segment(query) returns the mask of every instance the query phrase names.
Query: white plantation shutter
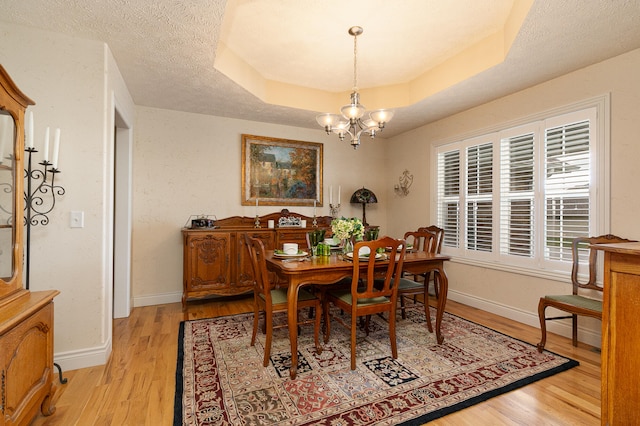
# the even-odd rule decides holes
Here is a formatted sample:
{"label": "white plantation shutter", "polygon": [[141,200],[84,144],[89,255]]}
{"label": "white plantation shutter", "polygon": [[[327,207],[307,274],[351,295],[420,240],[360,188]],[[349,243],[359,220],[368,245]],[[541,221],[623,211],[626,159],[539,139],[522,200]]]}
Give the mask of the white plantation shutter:
{"label": "white plantation shutter", "polygon": [[487,252],[492,252],[493,226],[493,143],[484,143],[484,144],[467,147],[466,152],[467,173],[466,188],[466,249]]}
{"label": "white plantation shutter", "polygon": [[544,178],[545,210],[545,259],[571,261],[572,256],[571,249],[572,240],[580,236],[589,236],[590,215],[590,176],[591,172],[590,155],[590,126],[589,119],[561,126],[545,129],[544,160],[545,174]]}
{"label": "white plantation shutter", "polygon": [[456,248],[459,246],[460,212],[460,151],[458,149],[438,153],[438,172],[437,176],[438,186],[438,217],[437,222],[444,230],[444,236],[443,245]]}
{"label": "white plantation shutter", "polygon": [[500,189],[501,193],[500,212],[500,253],[504,255],[511,255],[532,258],[535,253],[534,216],[535,199],[534,186],[534,161],[535,139],[532,131],[524,134],[501,139],[500,165],[501,181]]}
{"label": "white plantation shutter", "polygon": [[435,213],[437,225],[445,229],[443,252],[472,263],[504,268],[539,275],[542,271],[552,277],[570,272],[572,262],[571,243],[577,237],[608,233],[609,202],[608,193],[609,171],[607,158],[609,146],[606,135],[608,98],[604,97],[573,111],[563,107],[563,112],[528,122],[522,120],[520,125],[435,147],[437,201]]}

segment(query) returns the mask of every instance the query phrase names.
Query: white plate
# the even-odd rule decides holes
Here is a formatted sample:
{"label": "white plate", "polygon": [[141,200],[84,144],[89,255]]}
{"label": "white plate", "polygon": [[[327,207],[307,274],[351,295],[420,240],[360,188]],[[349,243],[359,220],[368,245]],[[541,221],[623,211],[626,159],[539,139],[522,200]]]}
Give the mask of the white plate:
{"label": "white plate", "polygon": [[303,257],[308,256],[308,253],[304,251],[303,251],[296,254],[292,254],[276,253],[275,251],[273,256],[279,258],[292,258]]}
{"label": "white plate", "polygon": [[[380,259],[382,258],[382,254],[380,253],[376,253],[375,255],[375,259]],[[360,256],[359,258],[362,260],[366,260],[370,259],[370,256]],[[350,252],[346,254],[347,257],[352,258],[353,258],[353,254],[354,253]]]}

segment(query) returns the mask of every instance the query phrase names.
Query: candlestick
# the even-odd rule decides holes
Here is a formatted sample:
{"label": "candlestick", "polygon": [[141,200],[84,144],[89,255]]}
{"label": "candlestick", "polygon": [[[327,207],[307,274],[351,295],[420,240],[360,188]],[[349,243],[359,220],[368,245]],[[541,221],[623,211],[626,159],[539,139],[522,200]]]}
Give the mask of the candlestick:
{"label": "candlestick", "polygon": [[48,162],[49,158],[49,143],[50,129],[51,128],[47,127],[45,133],[44,144],[44,148],[43,157],[45,162]]}
{"label": "candlestick", "polygon": [[30,111],[29,116],[28,136],[27,141],[27,147],[29,148],[33,148],[34,146],[34,141],[33,137],[34,131],[34,126],[33,111]]}
{"label": "candlestick", "polygon": [[55,133],[53,151],[52,167],[57,170],[60,139],[60,132],[61,134],[60,128],[57,128]]}
{"label": "candlestick", "polygon": [[333,218],[337,218],[340,208],[340,204],[334,205],[335,204],[330,204],[330,214]]}

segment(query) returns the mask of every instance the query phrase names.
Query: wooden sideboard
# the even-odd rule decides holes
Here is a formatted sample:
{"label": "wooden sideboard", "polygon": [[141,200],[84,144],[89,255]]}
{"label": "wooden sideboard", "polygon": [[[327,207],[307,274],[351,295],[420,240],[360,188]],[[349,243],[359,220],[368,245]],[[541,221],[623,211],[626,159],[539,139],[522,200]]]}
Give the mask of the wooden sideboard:
{"label": "wooden sideboard", "polygon": [[0,367],[2,371],[2,417],[0,421],[1,426],[28,424],[40,410],[45,415],[51,415],[56,409],[51,404],[54,391],[53,384],[53,298],[60,292],[54,291],[25,292],[10,303],[0,308]]}
{"label": "wooden sideboard", "polygon": [[[245,241],[245,235],[261,239],[267,249],[281,248],[283,243],[296,242],[302,247],[306,247],[306,233],[315,229],[325,229],[330,235],[330,225],[332,218],[328,216],[317,217],[317,227],[313,228],[313,218],[285,210],[260,217],[261,228],[254,228],[255,217],[233,217],[216,220],[214,228],[203,228],[199,229],[183,228],[183,290],[182,303],[184,308],[188,301],[212,297],[231,296],[253,292],[253,274]],[[287,217],[294,216],[307,221],[307,227],[277,227],[278,221],[282,216]],[[273,220],[276,226],[272,228],[267,228],[268,220]]]}
{"label": "wooden sideboard", "polygon": [[637,326],[640,309],[640,241],[631,243],[603,244],[592,246],[605,251],[604,291],[603,306],[601,368],[602,380],[601,409],[601,425],[640,425],[640,411],[637,405],[640,398],[640,388],[638,381],[640,374],[640,327]]}

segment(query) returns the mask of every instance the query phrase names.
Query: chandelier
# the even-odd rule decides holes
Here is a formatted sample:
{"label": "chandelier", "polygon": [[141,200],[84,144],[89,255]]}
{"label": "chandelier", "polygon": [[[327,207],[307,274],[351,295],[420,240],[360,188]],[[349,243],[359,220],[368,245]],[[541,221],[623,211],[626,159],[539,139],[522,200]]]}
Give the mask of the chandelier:
{"label": "chandelier", "polygon": [[392,119],[393,115],[393,111],[381,109],[370,112],[367,118],[363,118],[366,112],[365,108],[360,102],[357,84],[357,37],[363,33],[363,29],[357,25],[349,29],[348,33],[354,37],[354,60],[353,91],[350,96],[351,104],[344,105],[340,110],[342,115],[326,113],[316,116],[317,123],[324,128],[327,134],[336,133],[339,137],[343,141],[348,133],[351,138],[351,144],[355,150],[360,146],[360,138],[363,133],[370,135],[371,139],[375,138],[376,134],[384,129],[386,123]]}

